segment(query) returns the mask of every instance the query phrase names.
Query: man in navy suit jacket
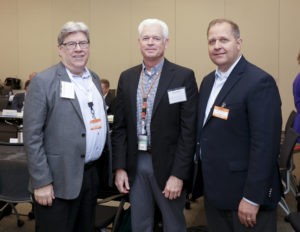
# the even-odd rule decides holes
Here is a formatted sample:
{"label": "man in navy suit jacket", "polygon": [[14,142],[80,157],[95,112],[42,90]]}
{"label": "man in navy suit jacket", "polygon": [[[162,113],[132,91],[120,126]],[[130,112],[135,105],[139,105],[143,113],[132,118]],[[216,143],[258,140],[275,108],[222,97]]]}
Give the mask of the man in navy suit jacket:
{"label": "man in navy suit jacket", "polygon": [[206,76],[201,83],[198,104],[197,148],[198,156],[201,160],[204,185],[205,206],[209,228],[211,232],[220,232],[257,231],[272,232],[276,231],[276,207],[281,195],[280,179],[277,164],[277,159],[279,152],[282,119],[281,114],[281,101],[278,89],[274,80],[269,74],[247,61],[241,54],[241,47],[242,43],[238,25],[230,20],[222,19],[217,19],[210,22],[207,32],[209,56],[212,61],[218,68]]}

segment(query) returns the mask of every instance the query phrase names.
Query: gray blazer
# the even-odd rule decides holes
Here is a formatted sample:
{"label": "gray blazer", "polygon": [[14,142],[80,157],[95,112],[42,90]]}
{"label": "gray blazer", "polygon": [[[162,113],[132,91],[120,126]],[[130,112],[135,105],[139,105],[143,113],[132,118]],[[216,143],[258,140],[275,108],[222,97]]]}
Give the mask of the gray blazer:
{"label": "gray blazer", "polygon": [[[82,183],[84,169],[86,145],[86,131],[78,100],[75,95],[75,99],[60,98],[61,81],[71,82],[63,64],[59,63],[40,73],[33,79],[27,91],[23,122],[24,124],[24,144],[27,154],[30,177],[29,191],[53,183],[55,196],[64,199],[75,199],[79,194]],[[101,87],[99,78],[95,73],[91,72],[94,83],[101,94]],[[108,172],[111,173],[111,150],[110,148],[108,154],[109,163]],[[109,134],[107,132],[107,144],[110,144]]]}

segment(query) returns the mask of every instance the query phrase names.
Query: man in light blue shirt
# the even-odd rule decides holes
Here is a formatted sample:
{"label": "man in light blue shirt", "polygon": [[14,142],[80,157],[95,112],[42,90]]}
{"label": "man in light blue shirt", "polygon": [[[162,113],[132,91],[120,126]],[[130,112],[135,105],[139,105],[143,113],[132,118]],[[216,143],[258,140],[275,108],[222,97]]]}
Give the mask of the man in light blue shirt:
{"label": "man in light blue shirt", "polygon": [[[109,145],[108,126],[104,101],[101,92],[101,86],[99,76],[86,68],[89,55],[89,47],[90,41],[88,28],[83,22],[68,22],[62,28],[58,36],[58,50],[61,62],[39,73],[32,80],[26,98],[24,116],[24,143],[28,160],[28,167],[30,175],[30,190],[33,194],[36,212],[36,232],[94,232],[95,209],[98,191],[100,187],[98,174],[106,176],[105,170],[98,170],[99,161],[105,159],[111,161],[111,153],[103,153],[105,144]],[[110,170],[110,164],[106,169]]]}

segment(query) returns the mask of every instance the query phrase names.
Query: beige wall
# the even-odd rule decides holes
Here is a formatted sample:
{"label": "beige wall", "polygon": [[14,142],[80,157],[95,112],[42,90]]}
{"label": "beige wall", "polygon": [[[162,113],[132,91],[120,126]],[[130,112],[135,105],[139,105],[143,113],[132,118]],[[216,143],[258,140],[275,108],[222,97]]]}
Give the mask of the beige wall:
{"label": "beige wall", "polygon": [[254,0],[250,1],[230,0],[154,0],[150,1],[142,0],[0,0],[0,25],[1,31],[0,54],[0,77],[3,81],[7,76],[16,76],[25,80],[32,71],[41,71],[58,61],[56,42],[57,33],[62,25],[68,20],[83,21],[91,28],[91,54],[89,66],[101,76],[110,79],[112,88],[116,88],[119,75],[122,70],[141,62],[141,58],[137,45],[137,25],[143,18],[154,17],[166,21],[170,28],[170,43],[165,56],[172,61],[193,68],[196,74],[199,85],[203,76],[214,68],[207,55],[206,31],[208,22],[214,18],[223,17],[232,19],[240,25],[241,33],[243,40],[243,54],[251,61],[273,75],[277,82],[280,90],[283,103],[282,109],[284,122],[293,108],[292,85],[293,80],[299,69],[296,58],[300,45],[299,14],[300,0]]}

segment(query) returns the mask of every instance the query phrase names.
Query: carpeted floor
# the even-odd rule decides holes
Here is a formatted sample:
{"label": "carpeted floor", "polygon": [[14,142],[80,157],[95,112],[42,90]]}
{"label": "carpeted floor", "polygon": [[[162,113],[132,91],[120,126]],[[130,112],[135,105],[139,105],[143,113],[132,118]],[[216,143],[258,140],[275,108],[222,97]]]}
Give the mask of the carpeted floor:
{"label": "carpeted floor", "polygon": [[[0,232],[34,232],[34,220],[29,219],[27,215],[31,209],[31,205],[27,203],[19,204],[17,206],[18,211],[24,215],[20,217],[24,221],[24,225],[22,227],[18,227],[15,215],[11,215],[3,218],[0,222]],[[197,226],[206,224],[206,220],[204,212],[203,203],[201,198],[194,202],[191,203],[191,209],[185,210],[186,219],[188,227]],[[278,206],[278,232],[290,232],[294,231],[288,223],[284,219],[285,214]],[[296,210],[296,202],[291,193],[287,197],[287,201],[292,210]]]}

